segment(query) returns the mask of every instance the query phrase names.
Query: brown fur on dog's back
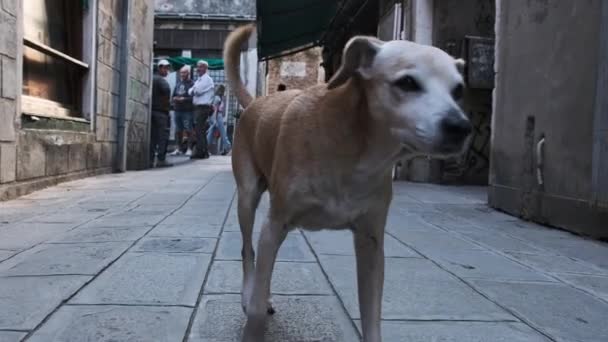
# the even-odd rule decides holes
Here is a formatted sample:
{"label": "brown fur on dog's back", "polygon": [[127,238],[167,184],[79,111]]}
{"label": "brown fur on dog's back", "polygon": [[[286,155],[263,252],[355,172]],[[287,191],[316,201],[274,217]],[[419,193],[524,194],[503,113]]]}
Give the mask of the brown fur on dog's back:
{"label": "brown fur on dog's back", "polygon": [[[350,174],[358,162],[368,143],[368,131],[372,127],[361,83],[356,80],[350,80],[343,86],[329,91],[325,83],[302,90],[291,90],[253,99],[242,84],[239,74],[240,47],[253,31],[253,26],[245,26],[234,31],[227,40],[224,53],[229,86],[236,93],[240,104],[247,107],[236,126],[232,157],[233,169],[238,188],[245,192],[256,190],[270,190],[272,198],[276,199],[273,209],[290,214],[280,206],[287,204],[292,196],[298,196],[294,191],[315,188],[320,185],[309,183],[321,179],[335,194],[341,194],[346,181],[350,187]],[[298,190],[293,187],[295,178],[299,182]]]}

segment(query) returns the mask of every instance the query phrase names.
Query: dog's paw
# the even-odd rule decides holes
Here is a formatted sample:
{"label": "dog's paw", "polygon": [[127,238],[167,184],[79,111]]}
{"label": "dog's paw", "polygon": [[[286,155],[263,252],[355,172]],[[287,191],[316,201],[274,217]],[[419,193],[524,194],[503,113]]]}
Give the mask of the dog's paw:
{"label": "dog's paw", "polygon": [[[273,315],[277,312],[276,311],[270,302],[267,306],[267,311],[266,311],[268,315]],[[242,309],[244,314],[247,315],[247,306],[246,304],[242,304]]]}
{"label": "dog's paw", "polygon": [[273,307],[273,306],[269,304],[268,309],[267,307],[267,312],[269,315],[273,315],[277,312],[276,311]]}

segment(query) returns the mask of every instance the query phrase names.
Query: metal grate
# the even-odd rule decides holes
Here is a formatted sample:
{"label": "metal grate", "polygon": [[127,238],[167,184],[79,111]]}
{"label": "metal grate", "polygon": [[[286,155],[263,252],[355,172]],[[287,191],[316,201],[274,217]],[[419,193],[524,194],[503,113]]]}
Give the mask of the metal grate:
{"label": "metal grate", "polygon": [[228,126],[234,124],[234,119],[233,115],[235,114],[238,109],[238,105],[236,97],[230,92],[227,86],[225,72],[224,70],[209,70],[208,72],[210,77],[212,78],[216,86],[220,84],[224,85],[226,88],[226,119],[225,121]]}

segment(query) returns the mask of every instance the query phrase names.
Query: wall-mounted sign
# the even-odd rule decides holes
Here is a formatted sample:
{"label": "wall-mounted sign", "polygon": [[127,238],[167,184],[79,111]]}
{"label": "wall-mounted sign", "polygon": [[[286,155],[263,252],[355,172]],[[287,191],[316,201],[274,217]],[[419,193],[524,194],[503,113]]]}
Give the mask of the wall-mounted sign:
{"label": "wall-mounted sign", "polygon": [[281,62],[280,73],[281,77],[306,77],[306,62]]}
{"label": "wall-mounted sign", "polygon": [[466,75],[467,81],[467,87],[475,89],[493,89],[494,85],[495,71],[494,73],[495,50],[495,39],[478,37],[465,37],[466,47],[466,55],[467,69]]}

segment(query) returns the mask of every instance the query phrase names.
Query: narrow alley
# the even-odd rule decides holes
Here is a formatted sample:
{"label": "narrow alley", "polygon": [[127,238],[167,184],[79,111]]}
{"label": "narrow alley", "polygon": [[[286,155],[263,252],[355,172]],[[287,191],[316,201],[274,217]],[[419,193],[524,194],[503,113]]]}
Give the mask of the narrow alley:
{"label": "narrow alley", "polygon": [[[215,157],[209,160],[182,164],[169,169],[113,174],[73,181],[0,204],[0,342],[27,341],[239,341],[245,318],[240,305],[241,268],[240,257],[240,236],[234,203],[235,187],[228,157]],[[386,276],[382,317],[385,342],[424,341],[604,341],[608,333],[608,245],[564,232],[531,224],[487,208],[485,187],[455,187],[397,182],[386,234]],[[350,233],[326,231],[315,233],[293,231],[282,246],[274,274],[272,289],[276,312],[269,323],[268,341],[354,341],[359,339],[354,255]],[[262,203],[256,224],[258,230],[267,206]]]}

